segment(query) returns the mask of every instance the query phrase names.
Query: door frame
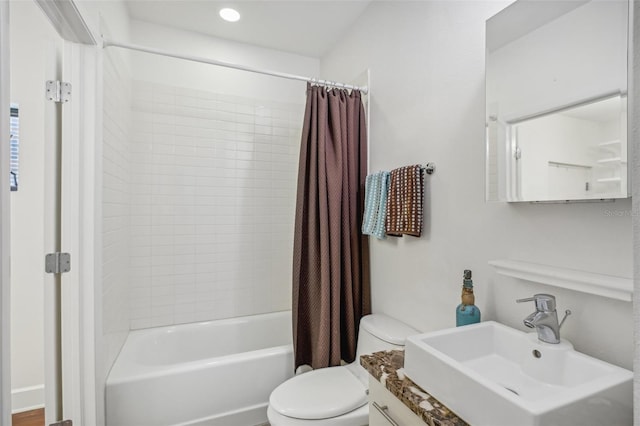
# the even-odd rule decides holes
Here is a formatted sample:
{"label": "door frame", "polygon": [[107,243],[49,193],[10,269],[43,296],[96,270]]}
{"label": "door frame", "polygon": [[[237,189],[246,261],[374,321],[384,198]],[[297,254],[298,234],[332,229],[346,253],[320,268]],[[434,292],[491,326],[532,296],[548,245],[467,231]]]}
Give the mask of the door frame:
{"label": "door frame", "polygon": [[[95,163],[96,120],[97,52],[95,39],[72,0],[59,0],[55,2],[34,0],[64,40],[63,57],[63,80],[71,82],[75,93],[71,102],[62,106],[67,110],[63,113],[62,170],[62,250],[72,254],[72,272],[62,275],[63,314],[61,324],[62,346],[62,376],[63,384],[62,406],[64,419],[73,419],[75,426],[96,424],[95,352],[94,270],[96,215],[95,203],[96,177],[92,167]],[[10,316],[10,285],[9,264],[10,249],[9,144],[0,144],[0,255],[0,424],[11,425]],[[9,135],[10,75],[10,25],[9,0],[0,0],[0,135]]]}
{"label": "door frame", "polygon": [[96,47],[66,42],[63,51],[63,79],[73,86],[72,101],[65,105],[68,109],[62,120],[63,145],[62,154],[61,244],[64,251],[71,253],[71,271],[62,275],[61,296],[62,369],[63,392],[62,401],[64,419],[74,419],[74,426],[99,424],[97,404],[96,373],[96,343],[97,333],[95,293],[99,270],[95,268],[98,253],[96,247],[100,211],[97,207],[99,200],[99,183],[96,173],[97,157],[96,152],[97,128],[96,122],[97,61],[98,53]]}

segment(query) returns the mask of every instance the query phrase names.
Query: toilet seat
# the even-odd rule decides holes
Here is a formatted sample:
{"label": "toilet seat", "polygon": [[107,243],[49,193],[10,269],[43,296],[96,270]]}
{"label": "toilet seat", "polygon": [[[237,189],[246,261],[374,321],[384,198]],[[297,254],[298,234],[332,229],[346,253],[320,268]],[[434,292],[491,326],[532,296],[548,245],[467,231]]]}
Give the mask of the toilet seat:
{"label": "toilet seat", "polygon": [[337,417],[367,405],[368,401],[367,388],[347,367],[330,367],[301,374],[283,383],[272,392],[269,403],[271,409],[281,415],[289,418],[312,421]]}

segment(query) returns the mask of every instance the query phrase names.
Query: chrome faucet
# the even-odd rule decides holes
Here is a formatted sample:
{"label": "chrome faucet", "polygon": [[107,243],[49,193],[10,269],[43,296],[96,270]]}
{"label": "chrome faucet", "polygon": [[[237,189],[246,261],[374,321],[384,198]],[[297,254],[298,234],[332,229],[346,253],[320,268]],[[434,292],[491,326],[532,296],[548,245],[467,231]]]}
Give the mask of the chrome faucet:
{"label": "chrome faucet", "polygon": [[560,329],[567,317],[571,313],[570,309],[565,311],[565,316],[559,324],[556,308],[556,301],[554,296],[549,294],[537,294],[530,298],[521,299],[515,300],[518,303],[533,301],[537,310],[524,319],[524,325],[530,328],[535,328],[538,334],[538,339],[543,342],[555,344],[560,343]]}

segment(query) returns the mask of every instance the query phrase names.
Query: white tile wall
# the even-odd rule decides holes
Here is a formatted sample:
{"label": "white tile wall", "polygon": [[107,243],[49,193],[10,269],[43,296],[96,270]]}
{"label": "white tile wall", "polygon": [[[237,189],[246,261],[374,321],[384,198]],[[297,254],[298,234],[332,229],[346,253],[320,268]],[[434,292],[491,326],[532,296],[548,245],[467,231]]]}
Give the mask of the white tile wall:
{"label": "white tile wall", "polygon": [[103,192],[102,196],[103,216],[103,259],[102,318],[104,345],[104,370],[105,376],[113,364],[129,332],[130,322],[128,305],[129,295],[129,279],[128,275],[130,222],[130,146],[129,139],[131,115],[131,80],[120,55],[112,50],[105,50],[103,72],[104,92],[103,141]]}
{"label": "white tile wall", "polygon": [[290,309],[293,226],[300,136],[304,106],[299,104],[277,103],[135,81],[133,85],[132,142],[130,147],[131,181],[130,275],[131,279],[130,316],[133,329],[230,317]]}

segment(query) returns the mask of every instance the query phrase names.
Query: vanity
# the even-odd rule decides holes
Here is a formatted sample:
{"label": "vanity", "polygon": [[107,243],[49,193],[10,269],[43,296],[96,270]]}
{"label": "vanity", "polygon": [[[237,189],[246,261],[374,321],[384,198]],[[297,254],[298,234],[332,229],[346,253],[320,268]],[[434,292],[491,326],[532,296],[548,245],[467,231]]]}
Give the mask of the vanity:
{"label": "vanity", "polygon": [[493,321],[442,330],[408,337],[405,350],[382,351],[360,357],[360,362],[369,373],[369,420],[371,426],[389,426],[427,424],[431,426],[440,425],[510,426],[577,425],[581,426],[630,425],[633,421],[633,372],[594,358],[575,350],[571,344],[558,336],[557,342],[546,343],[544,333],[526,333]]}
{"label": "vanity", "polygon": [[389,350],[361,356],[360,363],[369,373],[369,426],[414,426],[422,424],[433,426],[455,426],[467,424],[454,413],[404,375],[403,371],[404,363],[404,350]]}

